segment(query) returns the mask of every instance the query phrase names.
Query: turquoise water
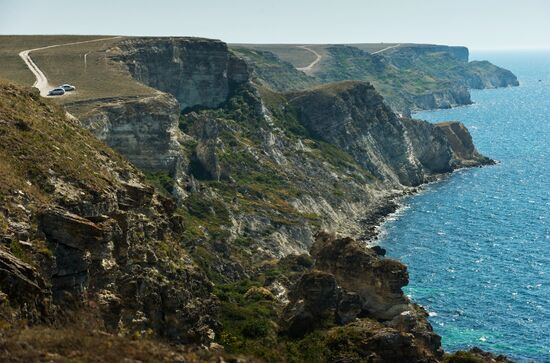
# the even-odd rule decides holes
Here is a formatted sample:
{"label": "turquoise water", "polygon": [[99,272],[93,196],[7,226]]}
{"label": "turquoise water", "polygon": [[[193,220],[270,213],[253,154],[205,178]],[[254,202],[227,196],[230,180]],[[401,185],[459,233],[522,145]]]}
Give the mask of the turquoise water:
{"label": "turquoise water", "polygon": [[450,351],[476,346],[507,355],[520,361],[550,362],[550,52],[517,53],[473,53],[473,59],[486,59],[513,71],[520,79],[521,87],[471,92],[474,105],[453,109],[419,113],[415,117],[431,121],[460,120],[469,128],[480,152],[501,162],[495,166],[460,171],[445,180],[429,186],[426,191],[404,201],[406,208],[385,224],[381,245],[387,249],[389,256],[403,261],[409,268],[411,281],[405,292],[428,310],[435,330],[442,336],[444,348]]}

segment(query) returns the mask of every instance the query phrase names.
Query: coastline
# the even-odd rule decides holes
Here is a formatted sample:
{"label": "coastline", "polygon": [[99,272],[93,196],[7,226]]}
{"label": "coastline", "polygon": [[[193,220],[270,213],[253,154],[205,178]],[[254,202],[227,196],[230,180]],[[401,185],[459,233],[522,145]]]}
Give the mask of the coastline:
{"label": "coastline", "polygon": [[482,164],[484,165],[467,166],[461,167],[454,170],[452,172],[435,175],[433,180],[424,183],[418,186],[412,187],[407,187],[406,189],[385,197],[377,203],[374,210],[361,221],[365,224],[366,232],[358,238],[359,240],[364,241],[368,247],[378,246],[380,240],[383,227],[388,222],[396,219],[395,217],[401,215],[408,207],[404,200],[421,194],[427,191],[430,187],[443,181],[452,176],[454,173],[478,167],[487,167],[495,164]]}

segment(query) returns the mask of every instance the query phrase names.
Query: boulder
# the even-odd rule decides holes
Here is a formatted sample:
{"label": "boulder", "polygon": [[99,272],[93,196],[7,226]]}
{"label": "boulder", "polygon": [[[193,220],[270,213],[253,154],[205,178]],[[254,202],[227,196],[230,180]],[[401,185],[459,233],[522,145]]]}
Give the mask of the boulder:
{"label": "boulder", "polygon": [[316,240],[311,249],[311,254],[315,261],[315,268],[333,275],[339,286],[348,291],[357,293],[361,298],[363,302],[362,308],[368,315],[378,319],[389,320],[404,311],[409,310],[409,300],[400,289],[408,283],[408,275],[406,266],[395,260],[381,258],[371,249],[364,247],[351,238],[338,238],[322,232],[316,236]]}
{"label": "boulder", "polygon": [[295,284],[289,294],[290,302],[283,311],[281,325],[284,332],[291,336],[301,336],[314,328],[322,325],[328,321],[332,322],[333,320],[339,297],[339,291],[334,277],[330,274],[318,271],[312,271],[303,274],[299,281]]}

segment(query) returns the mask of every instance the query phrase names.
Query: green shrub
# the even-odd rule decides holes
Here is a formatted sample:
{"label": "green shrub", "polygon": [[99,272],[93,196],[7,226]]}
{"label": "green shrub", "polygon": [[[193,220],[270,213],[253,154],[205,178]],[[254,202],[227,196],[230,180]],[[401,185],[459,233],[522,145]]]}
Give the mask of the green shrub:
{"label": "green shrub", "polygon": [[250,319],[245,322],[241,328],[241,332],[243,336],[248,338],[255,339],[265,337],[269,334],[269,324],[266,320],[260,319]]}

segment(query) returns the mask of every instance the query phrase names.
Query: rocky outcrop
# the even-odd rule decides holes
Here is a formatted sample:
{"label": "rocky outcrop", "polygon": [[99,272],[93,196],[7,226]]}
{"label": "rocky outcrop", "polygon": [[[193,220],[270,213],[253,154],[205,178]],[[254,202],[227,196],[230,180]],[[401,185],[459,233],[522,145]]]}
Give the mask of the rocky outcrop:
{"label": "rocky outcrop", "polygon": [[362,313],[377,319],[389,320],[410,309],[408,298],[403,294],[402,287],[408,284],[408,274],[405,266],[396,260],[380,258],[374,251],[364,248],[351,238],[335,238],[327,234],[320,233],[311,249],[311,254],[315,261],[315,268],[332,274],[340,286],[347,291],[356,292],[362,301]]}
{"label": "rocky outcrop", "polygon": [[461,351],[455,352],[446,356],[444,362],[449,363],[471,362],[482,363],[515,363],[503,355],[498,355],[488,352],[486,352],[477,347],[473,347],[468,351]]}
{"label": "rocky outcrop", "polygon": [[325,233],[319,233],[311,250],[311,254],[315,261],[314,270],[304,273],[301,277],[291,288],[289,294],[290,301],[282,312],[281,327],[286,334],[299,338],[311,330],[336,324],[340,326],[330,329],[327,334],[327,346],[330,356],[326,361],[375,362],[437,362],[443,355],[440,338],[434,332],[427,319],[427,313],[420,307],[410,302],[404,295],[401,289],[408,281],[406,267],[397,261],[381,258],[373,250],[365,248],[351,238],[337,238]]}
{"label": "rocky outcrop", "polygon": [[158,95],[140,98],[120,99],[107,100],[100,103],[89,112],[79,118],[82,124],[91,131],[101,140],[125,156],[133,164],[146,171],[165,171],[171,173],[181,166],[182,150],[179,144],[179,131],[178,126],[179,114],[178,103],[173,97],[167,94],[158,94]]}
{"label": "rocky outcrop", "polygon": [[480,154],[476,149],[473,143],[472,138],[464,124],[457,122],[442,122],[434,125],[443,131],[451,147],[453,154],[452,166],[456,168],[461,167],[467,167],[481,165],[494,164],[494,161]]}
{"label": "rocky outcrop", "polygon": [[39,216],[39,228],[54,252],[55,260],[52,271],[51,280],[55,301],[59,304],[65,303],[68,295],[77,301],[84,298],[96,301],[107,329],[115,332],[121,329],[131,331],[144,331],[150,328],[157,334],[176,341],[184,342],[208,340],[213,324],[212,307],[203,303],[213,300],[210,284],[183,250],[166,250],[175,248],[175,231],[182,231],[184,227],[176,215],[174,202],[163,199],[154,193],[152,188],[135,181],[121,183],[116,193],[115,209],[107,213],[89,213],[84,216],[57,207],[44,210]]}
{"label": "rocky outcrop", "polygon": [[328,322],[334,320],[334,316],[340,296],[340,290],[333,275],[327,273],[316,271],[303,274],[289,294],[290,302],[283,313],[282,328],[290,335],[300,337],[313,329],[321,327]]}
{"label": "rocky outcrop", "polygon": [[132,38],[119,42],[116,49],[111,52],[111,57],[115,60],[124,63],[132,77],[147,85],[173,95],[179,102],[181,110],[197,107],[217,107],[227,99],[233,87],[249,81],[249,73],[245,62],[228,51],[226,43],[216,40],[182,37],[172,37],[168,38]]}
{"label": "rocky outcrop", "polygon": [[516,76],[511,71],[498,67],[487,61],[473,61],[468,64],[468,71],[465,78],[468,87],[475,89],[483,89],[516,86],[520,86]]}
{"label": "rocky outcrop", "polygon": [[403,362],[420,363],[434,363],[438,362],[443,353],[436,339],[429,345],[406,330],[397,329],[371,319],[362,319],[344,326],[331,329],[328,333],[328,345],[330,349],[330,356],[326,361],[335,362],[348,362],[399,363]]}

